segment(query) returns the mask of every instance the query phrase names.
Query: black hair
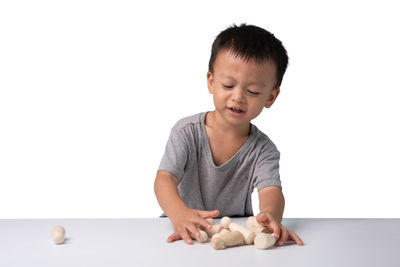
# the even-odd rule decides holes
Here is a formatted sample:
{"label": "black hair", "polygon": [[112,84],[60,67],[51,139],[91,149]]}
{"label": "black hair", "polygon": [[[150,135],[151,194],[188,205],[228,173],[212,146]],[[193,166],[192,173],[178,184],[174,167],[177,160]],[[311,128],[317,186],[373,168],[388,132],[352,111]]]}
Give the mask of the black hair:
{"label": "black hair", "polygon": [[213,73],[213,64],[219,52],[224,49],[228,49],[233,52],[234,56],[238,56],[247,62],[251,59],[255,59],[256,63],[261,65],[266,61],[271,60],[275,63],[277,71],[277,82],[274,88],[279,88],[288,64],[288,57],[287,52],[281,41],[276,38],[272,33],[262,28],[252,25],[247,25],[243,23],[239,26],[234,24],[223,31],[217,36],[212,45],[211,56],[209,62],[209,72]]}

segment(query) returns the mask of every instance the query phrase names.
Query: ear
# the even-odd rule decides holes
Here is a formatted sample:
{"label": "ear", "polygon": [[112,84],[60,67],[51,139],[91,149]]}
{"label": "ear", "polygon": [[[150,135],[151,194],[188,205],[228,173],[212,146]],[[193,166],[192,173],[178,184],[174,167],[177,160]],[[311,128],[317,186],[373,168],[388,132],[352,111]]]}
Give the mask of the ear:
{"label": "ear", "polygon": [[208,89],[210,94],[213,94],[214,89],[213,91],[214,82],[213,75],[211,72],[207,72],[207,83]]}
{"label": "ear", "polygon": [[265,105],[266,108],[270,108],[275,101],[278,96],[280,92],[280,88],[276,88],[272,90],[269,96]]}

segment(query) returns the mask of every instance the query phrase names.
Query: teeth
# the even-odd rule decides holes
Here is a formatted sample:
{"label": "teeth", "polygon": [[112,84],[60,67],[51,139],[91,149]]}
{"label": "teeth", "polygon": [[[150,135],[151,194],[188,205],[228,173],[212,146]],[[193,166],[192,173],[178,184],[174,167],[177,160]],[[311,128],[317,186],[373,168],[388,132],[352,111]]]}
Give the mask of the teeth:
{"label": "teeth", "polygon": [[237,112],[241,112],[242,110],[235,108],[230,108],[234,111]]}

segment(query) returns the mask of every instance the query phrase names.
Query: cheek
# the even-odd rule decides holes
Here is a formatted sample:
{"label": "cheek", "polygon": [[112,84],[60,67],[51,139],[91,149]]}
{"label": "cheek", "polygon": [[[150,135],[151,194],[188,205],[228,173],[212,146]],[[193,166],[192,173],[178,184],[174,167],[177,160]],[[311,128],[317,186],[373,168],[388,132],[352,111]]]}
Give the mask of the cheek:
{"label": "cheek", "polygon": [[223,91],[221,90],[215,90],[214,93],[214,99],[218,101],[221,101],[225,99],[225,95]]}
{"label": "cheek", "polygon": [[220,95],[216,92],[214,92],[213,96],[213,100],[214,104],[216,107],[220,105],[221,101],[221,99]]}
{"label": "cheek", "polygon": [[260,100],[258,100],[253,103],[252,104],[253,108],[254,107],[252,110],[252,115],[254,116],[258,116],[261,112],[263,110],[264,106],[265,103],[262,101]]}
{"label": "cheek", "polygon": [[215,107],[218,108],[223,108],[225,107],[226,97],[226,96],[223,91],[219,90],[215,90],[213,95],[213,99]]}

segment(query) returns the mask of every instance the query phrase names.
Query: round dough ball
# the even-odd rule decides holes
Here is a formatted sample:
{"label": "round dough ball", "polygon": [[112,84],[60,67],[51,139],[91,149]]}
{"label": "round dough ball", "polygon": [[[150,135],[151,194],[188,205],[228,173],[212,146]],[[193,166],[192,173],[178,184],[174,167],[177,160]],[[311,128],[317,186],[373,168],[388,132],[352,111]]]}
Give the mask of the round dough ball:
{"label": "round dough ball", "polygon": [[227,229],[229,228],[229,224],[232,222],[231,218],[230,218],[226,216],[224,216],[221,220],[220,224],[224,227],[223,228]]}
{"label": "round dough ball", "polygon": [[51,231],[51,235],[52,239],[55,244],[62,244],[64,241],[65,235],[65,231],[64,227],[60,226],[54,226]]}
{"label": "round dough ball", "polygon": [[208,240],[208,234],[205,232],[201,230],[198,232],[200,232],[200,236],[197,238],[198,242],[202,242],[201,243],[209,241]]}
{"label": "round dough ball", "polygon": [[261,233],[257,233],[257,234],[254,240],[254,244],[257,249],[267,249],[271,247],[275,244],[276,240],[275,237],[271,234]]}
{"label": "round dough ball", "polygon": [[228,229],[223,229],[218,233],[222,236],[226,234],[232,232]]}
{"label": "round dough ball", "polygon": [[218,233],[214,235],[211,240],[210,243],[213,248],[217,250],[224,249],[225,247],[223,240],[221,238],[220,233],[219,235]]}

